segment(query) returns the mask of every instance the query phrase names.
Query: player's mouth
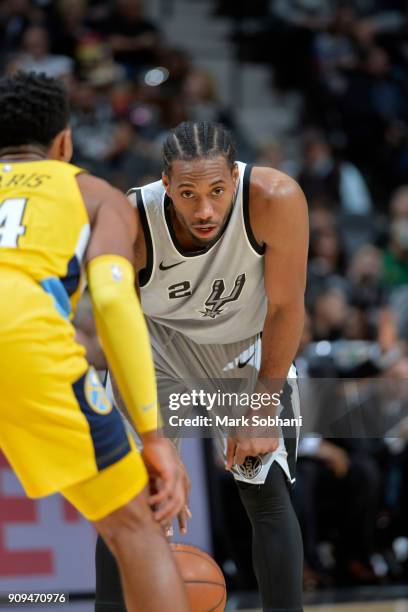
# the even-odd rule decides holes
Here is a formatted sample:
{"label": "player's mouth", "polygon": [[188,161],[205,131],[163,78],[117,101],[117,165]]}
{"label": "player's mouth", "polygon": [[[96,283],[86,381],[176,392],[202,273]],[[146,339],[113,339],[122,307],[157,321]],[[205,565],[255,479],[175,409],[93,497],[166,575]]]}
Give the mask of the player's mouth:
{"label": "player's mouth", "polygon": [[194,226],[192,227],[193,231],[202,237],[206,237],[207,238],[213,235],[216,231],[218,227],[215,223],[210,225],[204,225]]}

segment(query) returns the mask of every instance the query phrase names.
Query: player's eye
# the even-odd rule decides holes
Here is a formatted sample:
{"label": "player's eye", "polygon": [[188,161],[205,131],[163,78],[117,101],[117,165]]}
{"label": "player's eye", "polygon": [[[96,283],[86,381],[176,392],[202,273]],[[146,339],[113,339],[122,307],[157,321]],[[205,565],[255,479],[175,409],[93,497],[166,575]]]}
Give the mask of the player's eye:
{"label": "player's eye", "polygon": [[214,195],[219,196],[223,194],[225,190],[221,187],[218,187],[214,189],[213,192]]}
{"label": "player's eye", "polygon": [[194,195],[193,192],[189,191],[183,191],[181,194],[182,197],[187,199],[191,199]]}

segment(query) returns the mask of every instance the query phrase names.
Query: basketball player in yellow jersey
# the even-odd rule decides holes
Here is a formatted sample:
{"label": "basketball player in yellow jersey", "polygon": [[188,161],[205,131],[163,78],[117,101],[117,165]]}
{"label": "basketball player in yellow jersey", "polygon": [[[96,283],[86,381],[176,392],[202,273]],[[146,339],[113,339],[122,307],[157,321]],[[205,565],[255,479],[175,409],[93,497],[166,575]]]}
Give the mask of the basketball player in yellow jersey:
{"label": "basketball player in yellow jersey", "polygon": [[[0,80],[0,446],[30,496],[37,497],[61,491],[95,526],[116,557],[120,569],[128,612],[162,612],[169,609],[185,612],[188,608],[185,591],[159,523],[170,521],[186,503],[179,462],[170,443],[158,435],[156,388],[147,332],[134,289],[133,250],[137,231],[135,216],[125,197],[104,181],[88,175],[68,163],[72,153],[67,97],[59,82],[41,75],[20,73]],[[74,330],[70,322],[79,292],[83,265],[86,270],[98,332],[108,360],[145,447],[140,458],[115,408],[109,403],[95,373],[85,360],[83,348],[74,341]]]}

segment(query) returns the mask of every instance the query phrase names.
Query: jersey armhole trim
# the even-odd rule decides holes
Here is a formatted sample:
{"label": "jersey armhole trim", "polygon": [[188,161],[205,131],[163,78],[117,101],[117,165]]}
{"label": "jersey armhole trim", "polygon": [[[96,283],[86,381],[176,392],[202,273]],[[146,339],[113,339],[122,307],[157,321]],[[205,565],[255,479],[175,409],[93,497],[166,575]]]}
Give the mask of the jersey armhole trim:
{"label": "jersey armhole trim", "polygon": [[139,187],[135,187],[130,189],[126,192],[126,197],[128,197],[133,194],[138,192],[141,188]]}
{"label": "jersey armhole trim", "polygon": [[136,193],[136,202],[145,239],[146,249],[146,267],[140,270],[138,277],[139,285],[141,288],[147,285],[152,276],[154,255],[152,238],[146,212],[143,199],[142,191],[141,187],[131,191],[132,193]]}
{"label": "jersey armhole trim", "polygon": [[250,224],[249,207],[250,179],[250,177],[253,166],[249,164],[247,164],[244,171],[243,181],[242,204],[245,231],[249,242],[253,250],[259,255],[264,255],[265,251],[265,245],[262,246],[257,243]]}

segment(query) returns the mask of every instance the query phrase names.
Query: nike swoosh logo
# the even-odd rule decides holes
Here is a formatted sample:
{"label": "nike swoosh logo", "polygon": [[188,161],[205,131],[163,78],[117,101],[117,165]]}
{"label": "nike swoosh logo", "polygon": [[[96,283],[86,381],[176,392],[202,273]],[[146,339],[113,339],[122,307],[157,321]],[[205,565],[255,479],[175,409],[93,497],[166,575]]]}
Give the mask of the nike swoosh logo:
{"label": "nike swoosh logo", "polygon": [[255,354],[255,350],[247,360],[243,362],[239,361],[238,364],[238,368],[242,368],[246,366],[253,357]]}
{"label": "nike swoosh logo", "polygon": [[185,262],[183,261],[167,266],[165,266],[162,261],[159,266],[159,269],[163,271],[170,269],[176,266],[180,265]]}

